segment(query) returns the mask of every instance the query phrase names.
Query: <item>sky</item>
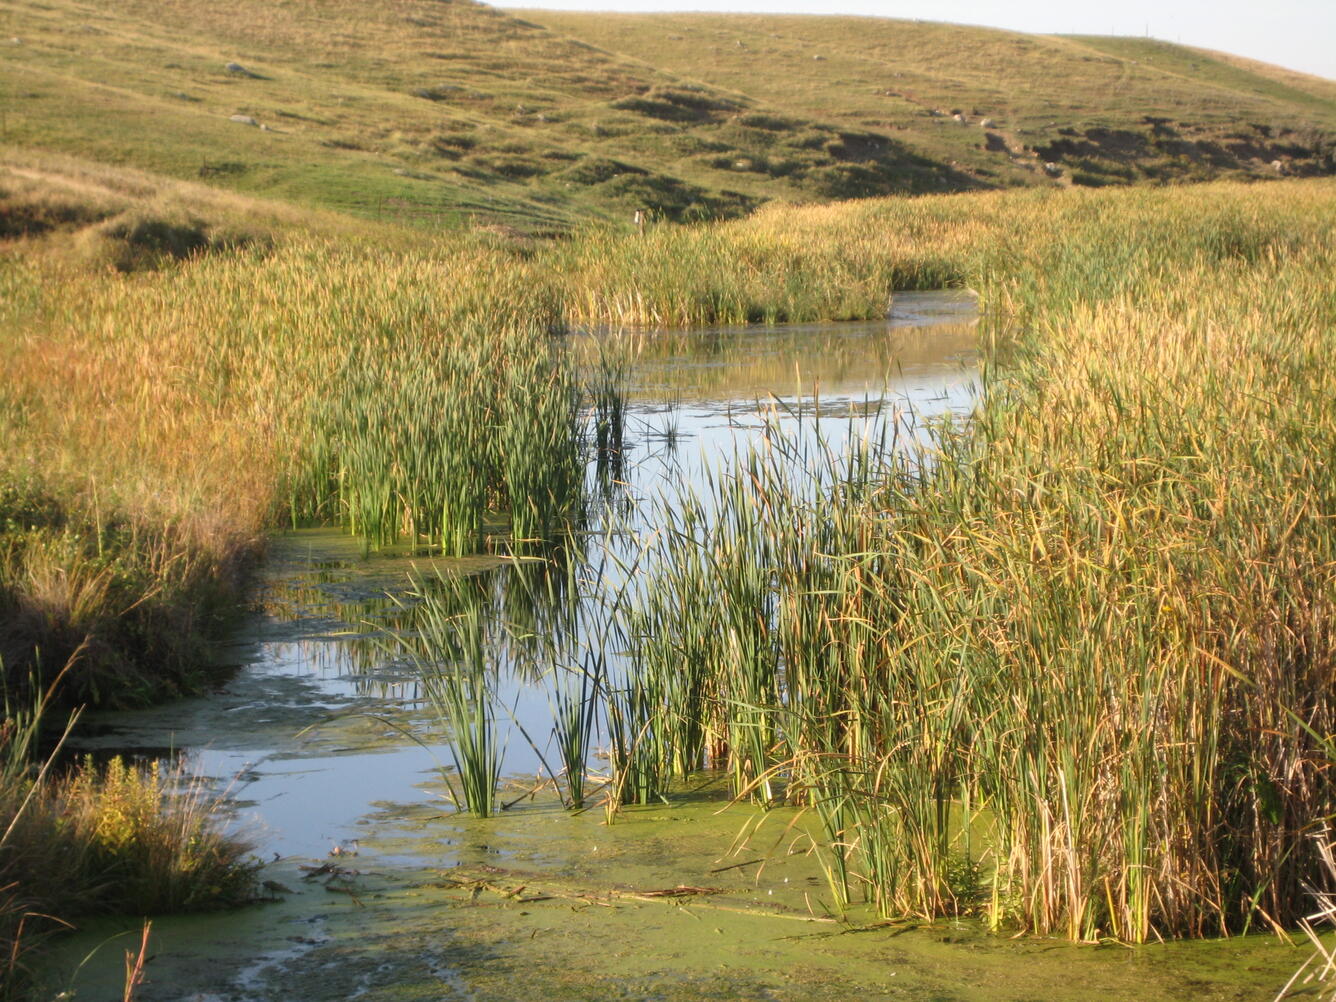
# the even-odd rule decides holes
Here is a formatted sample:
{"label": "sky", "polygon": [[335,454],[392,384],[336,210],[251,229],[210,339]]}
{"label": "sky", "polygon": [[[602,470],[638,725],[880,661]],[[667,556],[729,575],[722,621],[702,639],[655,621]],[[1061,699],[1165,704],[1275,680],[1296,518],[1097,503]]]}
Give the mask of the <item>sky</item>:
{"label": "sky", "polygon": [[1059,33],[1145,35],[1167,41],[1233,53],[1336,80],[1336,0],[1120,0],[1102,5],[1070,0],[837,0],[652,0],[507,0],[495,6],[581,10],[656,11],[674,10],[872,15],[991,26],[1033,33]]}

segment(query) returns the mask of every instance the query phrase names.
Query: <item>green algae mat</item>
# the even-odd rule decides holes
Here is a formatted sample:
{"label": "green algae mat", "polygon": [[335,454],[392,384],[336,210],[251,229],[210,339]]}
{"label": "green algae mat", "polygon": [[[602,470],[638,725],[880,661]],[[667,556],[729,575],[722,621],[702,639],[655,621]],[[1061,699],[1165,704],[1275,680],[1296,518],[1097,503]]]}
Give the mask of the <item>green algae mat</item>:
{"label": "green algae mat", "polygon": [[[667,805],[627,811],[609,825],[600,809],[573,816],[539,794],[484,822],[426,802],[412,806],[382,805],[364,819],[365,836],[336,846],[325,858],[284,858],[266,867],[273,901],[234,914],[155,920],[142,1000],[235,1000],[602,999],[963,1000],[1271,999],[1307,952],[1266,937],[1128,948],[1117,945],[1087,946],[989,935],[976,921],[882,923],[861,912],[838,918],[828,912],[826,882],[795,813],[730,805],[718,787],[686,792]],[[47,974],[48,997],[69,990],[80,1000],[120,997],[124,950],[137,945],[140,921],[130,917],[102,921],[67,940]]]}

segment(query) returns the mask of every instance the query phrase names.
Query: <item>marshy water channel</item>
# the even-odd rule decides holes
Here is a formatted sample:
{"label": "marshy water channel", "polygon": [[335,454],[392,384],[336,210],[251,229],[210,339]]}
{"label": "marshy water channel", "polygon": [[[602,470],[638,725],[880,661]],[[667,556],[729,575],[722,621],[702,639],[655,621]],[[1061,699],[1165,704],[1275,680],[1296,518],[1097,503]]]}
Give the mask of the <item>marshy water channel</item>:
{"label": "marshy water channel", "polygon": [[[737,567],[706,563],[684,578],[675,568],[687,546],[718,554],[747,534],[757,497],[780,487],[791,500],[763,502],[781,522],[821,493],[870,490],[888,460],[910,477],[936,422],[967,416],[979,391],[974,297],[955,293],[898,294],[888,321],[630,335],[612,435],[589,470],[592,504],[578,535],[562,544],[513,547],[501,534],[479,555],[448,559],[400,546],[367,555],[361,542],[334,529],[301,529],[274,539],[250,616],[217,656],[233,670],[218,693],[157,709],[98,717],[78,741],[83,750],[184,758],[222,794],[233,825],[255,836],[274,901],[237,913],[157,921],[145,999],[524,998],[960,998],[1269,998],[1296,956],[1270,939],[1184,944],[1137,952],[994,938],[977,921],[882,925],[841,879],[842,854],[815,848],[829,838],[829,819],[783,806],[783,787],[800,779],[768,753],[776,732],[811,724],[776,711],[802,682],[785,676],[782,652],[752,650],[710,582],[763,604],[771,582],[730,579]],[[651,666],[689,658],[700,625],[738,636],[738,664],[770,662],[769,676],[740,672],[727,693],[688,691]],[[71,941],[52,971],[51,988],[99,999],[120,982],[120,946],[104,946],[72,974],[88,949],[137,921],[104,921]],[[652,706],[669,705],[682,731],[667,739]],[[693,587],[701,592],[668,608],[655,596]],[[585,335],[591,357],[611,335]],[[680,611],[703,601],[692,625]],[[476,660],[476,677],[452,667]]]}

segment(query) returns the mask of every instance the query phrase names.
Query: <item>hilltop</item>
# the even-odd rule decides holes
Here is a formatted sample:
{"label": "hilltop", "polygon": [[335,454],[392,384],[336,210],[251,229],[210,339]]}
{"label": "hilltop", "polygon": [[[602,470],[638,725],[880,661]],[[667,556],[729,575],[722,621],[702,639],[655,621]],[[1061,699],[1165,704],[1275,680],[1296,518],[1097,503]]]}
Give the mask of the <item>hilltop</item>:
{"label": "hilltop", "polygon": [[1143,40],[1052,37],[872,18],[528,13],[521,17],[467,0],[239,0],[222,8],[195,0],[123,0],[108,8],[77,0],[0,1],[10,37],[0,41],[0,134],[11,153],[0,188],[13,189],[14,157],[74,157],[92,167],[129,168],[254,196],[430,230],[500,225],[533,233],[562,231],[584,218],[622,218],[641,205],[677,220],[741,216],[766,201],[814,201],[1040,184],[1098,184],[1331,172],[1336,128],[1336,84],[1229,57]]}

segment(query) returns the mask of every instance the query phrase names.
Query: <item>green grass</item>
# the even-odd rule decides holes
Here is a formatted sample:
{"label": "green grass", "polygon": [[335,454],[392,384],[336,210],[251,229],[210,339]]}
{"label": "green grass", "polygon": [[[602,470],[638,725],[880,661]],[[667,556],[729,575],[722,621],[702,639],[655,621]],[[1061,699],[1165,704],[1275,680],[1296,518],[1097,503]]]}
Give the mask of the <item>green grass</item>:
{"label": "green grass", "polygon": [[[1200,179],[1229,169],[1263,174],[1270,159],[1292,155],[1250,127],[1255,122],[1311,150],[1314,169],[1332,170],[1326,149],[1314,134],[1336,131],[1336,90],[1332,83],[1255,64],[1241,67],[1223,57],[1166,43],[1118,39],[1053,37],[937,23],[876,18],[723,14],[597,14],[534,10],[524,16],[617,53],[634,56],[672,72],[754,97],[794,121],[774,138],[801,129],[800,119],[815,117],[845,129],[893,141],[937,167],[936,177],[924,176],[924,187],[1002,186],[1043,183],[1042,162],[1063,157],[1033,155],[1063,136],[1097,129],[1126,131],[1148,141],[1153,132],[1145,116],[1164,119],[1184,141],[1183,152],[1104,150],[1111,161],[1151,168],[1156,178]],[[986,150],[986,133],[1000,137],[1004,148]],[[965,125],[952,119],[957,110],[965,116]],[[1217,145],[1226,153],[1213,163]],[[1240,137],[1259,149],[1242,148]]]}
{"label": "green grass", "polygon": [[[1200,937],[1291,926],[1305,913],[1302,885],[1323,873],[1313,835],[1336,806],[1327,753],[1336,718],[1330,682],[1335,486],[1327,467],[1336,434],[1327,356],[1336,313],[1330,278],[1336,205],[1328,184],[974,198],[953,249],[961,277],[980,288],[1006,364],[972,422],[944,431],[930,452],[911,457],[878,443],[836,456],[778,439],[705,487],[705,498],[687,491],[654,509],[655,534],[623,621],[634,663],[607,695],[614,770],[627,802],[649,803],[713,752],[741,796],[808,804],[827,831],[826,862],[837,898],[865,897],[887,916],[981,914],[992,924],[1084,941]],[[792,211],[698,235],[702,256],[733,240],[739,258],[757,241],[803,232],[805,252],[791,263],[817,287],[825,265],[864,253],[859,243],[924,216],[950,220],[958,199]]]}
{"label": "green grass", "polygon": [[1211,85],[1234,95],[1245,95],[1306,109],[1319,120],[1330,116],[1332,102],[1336,100],[1336,82],[1287,71],[1227,55],[1144,38],[1100,36],[1070,36],[1074,41],[1125,60],[1135,60],[1165,75],[1179,78],[1186,82]]}
{"label": "green grass", "polygon": [[404,642],[420,674],[426,699],[444,730],[453,761],[454,775],[442,773],[452,800],[458,808],[486,819],[499,809],[496,795],[499,784],[504,737],[498,727],[499,703],[494,691],[495,665],[492,654],[497,642],[488,619],[490,595],[474,578],[441,578],[419,591],[415,597],[421,601],[415,616],[417,635]]}
{"label": "green grass", "polygon": [[[334,1],[279,6],[248,0],[227,17],[197,0],[137,0],[107,10],[68,0],[37,6],[11,1],[1,5],[14,38],[0,72],[0,130],[7,148],[74,155],[222,188],[434,232],[501,225],[532,233],[566,231],[588,217],[625,220],[637,206],[680,220],[739,217],[758,204],[1053,183],[1035,153],[1072,134],[1099,147],[1099,128],[1156,138],[1145,116],[1167,120],[1180,145],[1127,152],[1104,144],[1098,155],[1154,181],[1266,172],[1277,156],[1301,172],[1332,169],[1323,138],[1336,129],[1333,89],[1317,81],[1157,42],[1153,52],[1134,40],[1067,39],[888,19],[530,13],[526,21],[481,5]],[[259,127],[230,121],[234,115],[251,116]]]}
{"label": "green grass", "polygon": [[[756,104],[745,96],[727,94],[601,51],[481,6],[421,4],[404,13],[388,4],[279,8],[257,3],[224,20],[205,5],[149,1],[102,12],[72,4],[39,9],[10,4],[11,21],[23,44],[13,47],[0,84],[10,103],[3,123],[8,143],[77,154],[187,179],[205,171],[211,184],[435,229],[509,222],[531,231],[566,228],[583,215],[622,215],[642,205],[670,218],[736,215],[764,199],[800,197],[807,189],[790,178],[732,166],[765,161],[770,136],[734,129],[730,120]],[[840,161],[820,147],[839,138],[830,128],[809,121],[818,145],[787,154],[797,164],[822,169]],[[264,128],[233,123],[232,115],[253,116]],[[901,183],[886,173],[879,191],[897,190]],[[234,60],[253,75],[226,72]]]}

